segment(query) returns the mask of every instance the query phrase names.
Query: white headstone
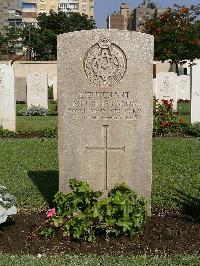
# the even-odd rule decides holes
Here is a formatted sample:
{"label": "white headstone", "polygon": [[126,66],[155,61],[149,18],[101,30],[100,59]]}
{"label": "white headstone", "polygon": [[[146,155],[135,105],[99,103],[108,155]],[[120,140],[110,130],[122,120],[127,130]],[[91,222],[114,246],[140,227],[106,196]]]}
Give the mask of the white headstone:
{"label": "white headstone", "polygon": [[160,72],[162,73],[158,73],[154,84],[155,84],[156,98],[157,99],[161,101],[162,100],[173,100],[173,109],[176,110],[177,108],[177,87],[177,74],[173,72]]}
{"label": "white headstone", "polygon": [[27,104],[29,108],[31,105],[44,107],[44,108],[48,109],[48,81],[47,74],[42,73],[29,73],[27,76]]}
{"label": "white headstone", "polygon": [[152,157],[152,100],[153,92],[152,88],[153,56],[153,36],[131,31],[103,30],[93,30],[76,32],[60,35],[58,39],[58,66],[59,132],[60,190],[64,192],[69,191],[68,180],[73,177],[87,181],[95,190],[108,191],[117,184],[126,183],[140,195],[144,196],[148,202],[148,210],[150,214],[151,193]]}
{"label": "white headstone", "polygon": [[0,125],[5,129],[7,129],[11,131],[15,131],[16,129],[16,102],[15,98],[14,81],[14,70],[12,66],[10,65],[4,64],[0,64]]}
{"label": "white headstone", "polygon": [[188,75],[182,75],[177,77],[178,92],[177,95],[178,93],[177,99],[178,97],[178,101],[179,99],[186,100],[190,100],[190,76]]}
{"label": "white headstone", "polygon": [[57,92],[58,94],[57,89],[57,76],[54,76],[53,79],[53,94],[54,100],[57,100]]}
{"label": "white headstone", "polygon": [[196,65],[193,66],[192,69],[192,91],[191,108],[191,123],[200,122],[200,60],[195,61]]}

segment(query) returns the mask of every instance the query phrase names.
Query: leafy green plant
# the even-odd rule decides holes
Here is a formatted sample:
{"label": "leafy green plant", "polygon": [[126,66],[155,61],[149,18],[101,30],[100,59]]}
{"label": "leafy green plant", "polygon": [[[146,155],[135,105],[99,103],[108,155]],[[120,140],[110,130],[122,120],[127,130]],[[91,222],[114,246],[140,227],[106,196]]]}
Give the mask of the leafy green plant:
{"label": "leafy green plant", "polygon": [[12,131],[6,130],[8,129],[3,129],[2,124],[0,127],[0,138],[9,138],[17,136],[16,135],[16,133]]}
{"label": "leafy green plant", "polygon": [[43,135],[46,139],[47,138],[57,138],[58,136],[58,128],[46,128],[45,130],[44,128]]}
{"label": "leafy green plant", "polygon": [[8,193],[7,188],[3,186],[0,186],[0,224],[5,223],[8,217],[9,216],[17,213],[17,210],[15,206],[16,204],[16,200],[14,196]]}
{"label": "leafy green plant", "polygon": [[48,110],[40,106],[36,106],[32,105],[31,106],[27,108],[23,108],[23,109],[19,111],[19,115],[28,116],[47,116],[48,114]]}
{"label": "leafy green plant", "polygon": [[54,229],[50,227],[47,227],[43,229],[40,233],[41,236],[48,237],[52,236],[53,232],[54,234]]}
{"label": "leafy green plant", "polygon": [[[57,193],[55,197],[56,208],[49,210],[47,214],[50,225],[42,230],[43,235],[48,236],[52,234],[57,230],[61,229],[63,231],[63,235],[67,237],[71,237],[74,239],[84,239],[90,241],[94,241],[98,234],[104,234],[107,238],[111,235],[119,236],[125,234],[131,236],[137,232],[139,232],[146,218],[145,201],[143,198],[138,198],[136,194],[129,187],[124,184],[117,186],[109,192],[108,196],[102,199],[98,200],[99,197],[102,196],[102,192],[94,192],[86,182],[76,180],[72,178],[69,182],[72,192],[65,195],[62,193]],[[54,229],[50,231],[48,228]]]}
{"label": "leafy green plant", "polygon": [[162,135],[171,132],[173,132],[178,129],[181,129],[181,127],[184,123],[184,119],[183,118],[179,118],[179,113],[178,113],[173,110],[173,100],[167,101],[169,100],[162,100],[160,103],[158,100],[154,99],[153,112],[154,119],[153,120],[153,132],[154,136],[157,135]]}
{"label": "leafy green plant", "polygon": [[196,122],[196,123],[186,125],[184,128],[184,132],[188,135],[190,135],[196,137],[200,137],[200,122]]}
{"label": "leafy green plant", "polygon": [[131,236],[140,231],[142,226],[145,221],[146,217],[145,204],[145,200],[142,198],[138,198],[135,192],[130,189],[129,187],[124,184],[117,186],[109,192],[108,197],[100,201],[96,202],[93,209],[94,211],[94,216],[98,221],[97,225],[97,229],[105,230],[106,235],[113,234],[117,236],[124,234],[127,234]]}

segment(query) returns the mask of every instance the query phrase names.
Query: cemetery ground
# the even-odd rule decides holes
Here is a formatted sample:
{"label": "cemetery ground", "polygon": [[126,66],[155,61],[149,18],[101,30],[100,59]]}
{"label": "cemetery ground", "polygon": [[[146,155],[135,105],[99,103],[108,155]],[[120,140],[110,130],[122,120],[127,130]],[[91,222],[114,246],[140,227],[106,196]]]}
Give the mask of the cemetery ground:
{"label": "cemetery ground", "polygon": [[[200,184],[199,179],[200,171],[199,167],[200,149],[200,143],[199,138],[174,138],[153,138],[153,182],[152,205],[152,216],[143,227],[143,231],[131,239],[127,237],[111,238],[108,243],[103,237],[99,237],[95,243],[69,241],[60,233],[48,239],[39,236],[39,230],[46,220],[46,210],[53,205],[54,196],[58,189],[58,150],[56,138],[12,139],[5,139],[0,141],[0,174],[1,184],[6,186],[11,194],[17,198],[19,211],[17,215],[12,217],[5,225],[0,227],[0,253],[9,255],[0,255],[0,265],[54,265],[68,264],[73,265],[182,265],[200,265],[199,255],[200,247]],[[53,128],[57,126],[57,116],[51,115],[45,117],[17,117],[17,125],[18,131],[24,132],[40,131],[46,128]],[[179,103],[179,112],[187,116],[190,108],[189,104]],[[21,105],[17,105],[18,110],[24,107]],[[37,258],[38,254],[42,254],[42,258]],[[36,257],[26,256],[31,254]],[[52,257],[48,255],[57,255]]]}
{"label": "cemetery ground", "polygon": [[[153,193],[152,197],[153,215],[145,225],[141,234],[137,235],[131,240],[125,237],[117,239],[112,237],[108,243],[101,236],[95,243],[76,242],[67,240],[59,234],[49,239],[42,238],[38,233],[40,226],[46,221],[46,208],[53,206],[53,197],[58,189],[58,166],[57,139],[4,140],[0,142],[1,149],[0,168],[1,184],[5,185],[11,193],[15,195],[18,201],[19,213],[0,229],[0,252],[11,254],[29,254],[34,255],[41,254],[100,255],[108,256],[155,255],[165,256],[170,255],[182,255],[174,258],[176,265],[181,265],[180,262],[188,261],[188,265],[198,265],[199,261],[197,257],[186,257],[183,255],[194,255],[199,254],[200,246],[200,229],[199,216],[200,196],[199,169],[200,143],[198,138],[174,138],[168,139],[154,138],[153,143]],[[167,265],[172,258],[145,258],[140,257],[132,258],[109,258],[112,262],[116,261],[120,265],[133,262],[142,265],[146,260],[153,265]],[[93,257],[87,259],[80,257],[80,261],[88,260],[91,264],[106,259]],[[20,261],[29,261],[31,257],[16,257]],[[77,261],[79,257],[68,257],[62,260]],[[44,262],[49,261],[56,262],[56,258],[44,258]],[[3,256],[3,261],[7,261],[9,257]],[[57,261],[62,261],[58,256]]]}
{"label": "cemetery ground", "polygon": [[18,104],[16,105],[17,121],[17,132],[39,132],[45,129],[46,128],[53,128],[57,127],[58,122],[57,115],[55,115],[55,112],[56,104],[49,101],[49,106],[48,110],[49,114],[48,116],[29,116],[31,117],[24,116],[20,116],[18,115],[21,109],[25,108],[28,106],[25,104]]}

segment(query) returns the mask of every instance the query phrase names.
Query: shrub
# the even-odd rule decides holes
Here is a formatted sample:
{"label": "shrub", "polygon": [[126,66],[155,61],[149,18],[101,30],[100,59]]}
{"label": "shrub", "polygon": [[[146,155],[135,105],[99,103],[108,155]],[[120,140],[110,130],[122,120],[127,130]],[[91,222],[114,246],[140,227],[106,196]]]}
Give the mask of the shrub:
{"label": "shrub", "polygon": [[182,128],[180,127],[184,124],[184,120],[183,118],[179,118],[179,113],[174,111],[173,108],[173,100],[167,101],[169,100],[162,100],[160,103],[158,100],[154,99],[153,112],[154,119],[153,120],[153,134],[156,135],[162,135],[167,133],[172,132],[176,130]]}
{"label": "shrub", "polygon": [[58,136],[58,128],[46,128],[45,130],[44,128],[43,135],[46,139],[47,138],[57,138]]}
{"label": "shrub", "polygon": [[131,236],[141,230],[142,225],[146,219],[145,202],[144,198],[138,198],[136,194],[129,187],[124,184],[117,186],[109,192],[108,196],[100,200],[97,199],[103,194],[100,192],[94,192],[86,182],[79,181],[75,179],[71,179],[69,182],[72,192],[65,195],[62,193],[57,193],[55,197],[56,208],[50,209],[47,214],[50,225],[42,230],[41,235],[49,236],[57,230],[61,229],[64,236],[71,237],[75,239],[84,239],[92,242],[98,234],[104,234],[107,238],[111,235],[119,236],[125,234]]}
{"label": "shrub", "polygon": [[18,114],[25,116],[47,116],[48,114],[48,110],[40,106],[36,106],[32,105],[30,106],[32,107],[24,108],[18,112],[20,113]]}
{"label": "shrub", "polygon": [[15,206],[16,205],[16,201],[15,197],[9,194],[7,190],[4,186],[0,186],[0,224],[5,223],[8,217],[9,216],[17,213],[17,210]]}
{"label": "shrub", "polygon": [[49,106],[49,114],[52,115],[58,115],[58,102],[55,100],[51,100],[50,103],[53,104]]}
{"label": "shrub", "polygon": [[176,102],[181,103],[190,103],[192,101],[185,99],[187,100],[180,99]]}
{"label": "shrub", "polygon": [[194,136],[196,137],[200,137],[200,122],[196,122],[196,123],[186,125],[184,128],[185,133],[188,135]]}
{"label": "shrub", "polygon": [[48,99],[53,99],[53,85],[49,85],[51,86],[48,86]]}
{"label": "shrub", "polygon": [[144,198],[138,198],[135,192],[130,189],[129,187],[124,184],[117,186],[109,192],[108,197],[102,200],[95,203],[93,209],[94,213],[94,217],[98,220],[97,229],[105,231],[106,235],[113,234],[117,236],[124,234],[127,234],[131,236],[140,231],[143,224],[146,219],[145,202]]}
{"label": "shrub", "polygon": [[0,126],[0,138],[9,138],[17,136],[16,135],[16,133],[12,131],[6,130],[8,129],[4,129],[2,128],[4,127]]}

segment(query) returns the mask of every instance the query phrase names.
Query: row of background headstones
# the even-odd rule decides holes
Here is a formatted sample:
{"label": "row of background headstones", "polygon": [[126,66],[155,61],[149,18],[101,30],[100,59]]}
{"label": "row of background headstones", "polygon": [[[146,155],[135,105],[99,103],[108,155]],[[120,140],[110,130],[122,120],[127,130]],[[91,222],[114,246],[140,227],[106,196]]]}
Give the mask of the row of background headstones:
{"label": "row of background headstones", "polygon": [[[48,108],[48,103],[47,99],[48,91],[48,86],[52,86],[53,88],[53,99],[57,101],[57,76],[53,76],[52,80],[49,80],[48,75],[47,73],[28,73],[26,79],[22,78],[24,80],[23,81],[20,88],[17,88],[18,84],[16,78],[15,81],[16,101],[26,101],[28,106],[33,105],[39,105],[45,108]],[[20,95],[20,94],[20,89],[22,93],[22,95]]]}
{"label": "row of background headstones", "polygon": [[174,110],[177,110],[177,101],[181,99],[182,100],[190,100],[190,75],[185,75],[177,76],[177,74],[173,72],[160,72],[154,80],[154,95],[156,99],[160,100],[165,99],[163,100],[168,100],[172,99],[173,101],[173,106]]}
{"label": "row of background headstones", "polygon": [[[174,106],[174,110],[177,110],[177,102],[179,99],[186,100],[192,100],[192,104],[191,111],[191,123],[200,122],[200,60],[196,60],[195,63],[197,64],[192,67],[192,99],[190,95],[190,67],[185,64],[182,68],[187,68],[187,75],[183,75],[177,76],[177,74],[173,72],[159,72],[154,80],[154,96],[159,100],[163,99],[168,100],[172,99]],[[16,107],[15,100],[16,102],[15,87],[15,81],[14,70],[11,65],[1,64],[0,68],[0,123],[4,128],[15,131],[16,125],[15,111]],[[48,109],[48,85],[53,85],[53,92],[54,100],[57,100],[57,78],[55,75],[52,80],[48,84],[48,78],[47,74],[33,73],[27,74],[26,85],[25,83],[26,88],[27,106],[35,105],[35,106],[39,105],[44,108]]]}
{"label": "row of background headstones", "polygon": [[[16,131],[16,92],[15,81],[14,68],[9,64],[0,64],[0,125],[4,128],[12,131]],[[48,84],[48,78],[47,74],[42,73],[31,73],[27,75],[26,84],[26,94],[27,106],[29,107],[33,105],[36,106],[40,106],[48,110],[48,85],[52,85],[53,89],[54,100],[57,100],[57,77],[55,76],[52,81]]]}
{"label": "row of background headstones", "polygon": [[[191,70],[188,62],[181,67],[180,76],[173,72],[162,72],[158,73],[154,79],[154,94],[155,98],[161,101],[162,99],[167,100],[173,99],[173,106],[174,110],[177,110],[177,104],[178,100],[191,100],[191,123],[200,122],[200,60],[196,60],[194,65],[192,67],[192,79],[191,76]],[[186,69],[187,74],[183,76],[183,69]]]}

